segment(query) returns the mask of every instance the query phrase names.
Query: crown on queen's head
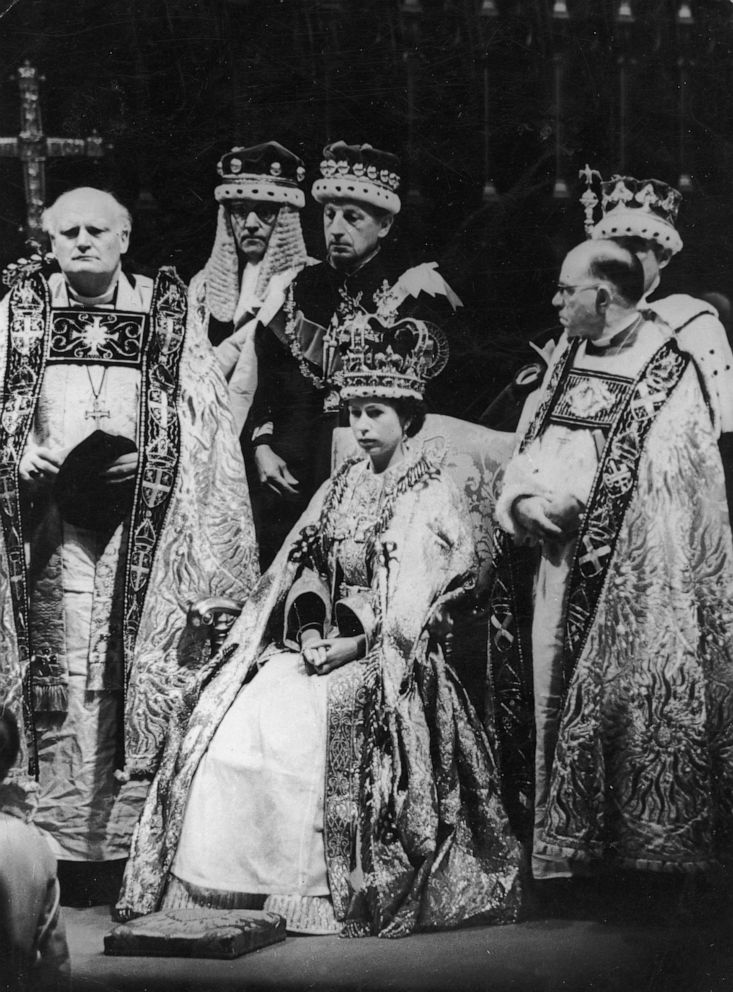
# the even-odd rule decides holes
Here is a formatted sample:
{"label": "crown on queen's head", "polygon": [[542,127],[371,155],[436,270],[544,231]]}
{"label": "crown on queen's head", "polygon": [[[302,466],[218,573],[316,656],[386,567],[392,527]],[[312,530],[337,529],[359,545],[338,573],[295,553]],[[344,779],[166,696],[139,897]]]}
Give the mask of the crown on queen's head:
{"label": "crown on queen's head", "polygon": [[233,205],[238,201],[251,200],[279,205],[288,205],[301,209],[305,204],[305,196],[301,187],[305,178],[305,168],[302,160],[279,143],[273,141],[249,147],[235,147],[222,156],[216,168],[223,181],[215,188],[215,197],[218,202]]}
{"label": "crown on queen's head", "polygon": [[394,214],[399,212],[402,204],[397,194],[400,184],[400,161],[394,154],[374,148],[371,144],[348,145],[341,140],[325,146],[320,166],[321,178],[314,183],[312,193],[315,199],[322,203],[330,199],[342,198],[366,203]]}
{"label": "crown on queen's head", "polygon": [[[613,175],[610,180],[602,181],[599,173],[587,166],[580,173],[587,185],[580,201],[585,210],[585,227],[587,235],[594,239],[626,237],[634,236],[654,241],[661,247],[674,254],[681,250],[683,242],[675,226],[682,198],[676,189],[657,179],[639,179],[629,176]],[[595,176],[600,182],[600,199],[593,190],[592,185]],[[594,211],[600,201],[602,216],[598,222],[594,222]]]}
{"label": "crown on queen's head", "polygon": [[373,314],[355,313],[337,328],[338,349],[342,357],[342,368],[340,376],[342,398],[346,400],[362,397],[406,398],[422,399],[427,381],[440,373],[445,366],[448,356],[447,341],[438,327],[430,323],[408,317],[393,322]]}

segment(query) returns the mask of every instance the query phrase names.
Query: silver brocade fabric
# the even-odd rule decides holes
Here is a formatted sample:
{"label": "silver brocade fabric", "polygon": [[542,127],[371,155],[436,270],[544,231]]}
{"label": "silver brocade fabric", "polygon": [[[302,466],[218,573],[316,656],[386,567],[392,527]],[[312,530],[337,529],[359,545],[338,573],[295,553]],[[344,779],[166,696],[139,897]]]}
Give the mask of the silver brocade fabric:
{"label": "silver brocade fabric", "polygon": [[[416,929],[453,926],[480,913],[497,922],[515,920],[519,905],[518,846],[512,838],[499,796],[499,783],[492,747],[461,686],[435,641],[424,631],[427,619],[453,584],[471,583],[476,569],[475,549],[462,496],[448,479],[436,472],[398,495],[388,528],[381,534],[371,588],[374,610],[381,620],[375,643],[367,658],[343,667],[340,678],[330,679],[326,803],[326,849],[331,893],[338,918],[347,924],[346,933],[401,936]],[[315,497],[279,555],[250,598],[212,670],[218,672],[208,681],[187,722],[178,723],[150,792],[133,846],[118,909],[123,917],[156,910],[176,850],[191,779],[220,721],[282,623],[282,606],[301,565],[287,559],[301,528],[318,521],[329,482]],[[336,512],[340,533],[349,518],[342,510],[359,503],[359,512],[349,519],[363,523],[369,493],[379,498],[378,490],[362,485],[366,468],[363,462],[350,467]],[[343,533],[327,557],[326,580],[330,579],[343,547],[350,577],[360,577],[361,533]],[[360,864],[365,882],[358,893],[352,887],[357,829],[361,837]]]}
{"label": "silver brocade fabric", "polygon": [[695,368],[689,368],[654,423],[640,463],[635,491],[624,518],[590,633],[570,683],[560,726],[545,824],[537,850],[546,857],[585,862],[603,858],[645,870],[697,870],[705,868],[718,856],[729,857],[733,825],[733,548],[720,458]]}

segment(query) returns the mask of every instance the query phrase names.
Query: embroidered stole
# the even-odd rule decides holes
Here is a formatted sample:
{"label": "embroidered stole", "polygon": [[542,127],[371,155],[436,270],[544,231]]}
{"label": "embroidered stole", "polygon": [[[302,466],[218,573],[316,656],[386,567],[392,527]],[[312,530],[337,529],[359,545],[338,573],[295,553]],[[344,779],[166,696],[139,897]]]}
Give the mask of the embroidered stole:
{"label": "embroidered stole", "polygon": [[48,284],[40,272],[29,272],[17,280],[10,293],[7,354],[0,411],[0,519],[5,543],[29,745],[31,774],[37,774],[33,712],[34,694],[45,709],[65,709],[65,674],[54,657],[45,652],[35,656],[29,621],[28,581],[24,548],[24,529],[19,486],[19,465],[33,422],[46,366],[54,362],[93,362],[141,367],[141,407],[138,419],[138,465],[125,571],[124,622],[125,684],[129,679],[133,654],[154,557],[177,474],[180,450],[180,430],[176,408],[179,368],[185,331],[186,289],[172,268],[162,268],[156,278],[150,314],[52,310]]}
{"label": "embroidered stole", "polygon": [[[561,706],[564,702],[577,663],[589,634],[623,520],[634,490],[645,441],[656,416],[685,372],[690,360],[671,338],[649,359],[629,390],[624,389],[610,425],[578,536],[566,594]],[[490,598],[489,679],[493,694],[505,804],[514,828],[522,838],[531,836],[534,777],[534,702],[531,641],[532,581],[537,565],[537,549],[515,546],[511,538],[497,527],[495,534],[497,553],[495,578]],[[556,363],[543,401],[520,447],[522,451],[546,429],[563,397],[578,345],[576,340]]]}

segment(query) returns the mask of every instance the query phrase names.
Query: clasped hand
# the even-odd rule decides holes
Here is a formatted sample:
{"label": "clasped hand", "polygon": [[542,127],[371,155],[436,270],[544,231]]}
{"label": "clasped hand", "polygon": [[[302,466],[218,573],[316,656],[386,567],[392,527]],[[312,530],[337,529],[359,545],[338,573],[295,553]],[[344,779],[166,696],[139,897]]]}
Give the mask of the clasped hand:
{"label": "clasped hand", "polygon": [[540,540],[564,540],[578,530],[582,518],[583,506],[577,498],[569,494],[560,494],[550,497],[538,495],[521,497],[513,504],[513,515],[516,521],[523,530]]}
{"label": "clasped hand", "polygon": [[69,449],[29,446],[22,457],[19,466],[19,477],[26,484],[38,484],[52,481],[58,473]]}
{"label": "clasped hand", "polygon": [[[29,446],[21,459],[19,466],[19,474],[22,482],[36,486],[53,481],[68,455],[70,448],[50,448],[42,446]],[[100,475],[110,483],[122,482],[134,476],[138,466],[138,451],[120,455]]]}
{"label": "clasped hand", "polygon": [[362,654],[365,640],[363,636],[357,637],[343,637],[321,638],[316,630],[305,630],[301,640],[303,660],[319,675],[323,675],[356,659]]}

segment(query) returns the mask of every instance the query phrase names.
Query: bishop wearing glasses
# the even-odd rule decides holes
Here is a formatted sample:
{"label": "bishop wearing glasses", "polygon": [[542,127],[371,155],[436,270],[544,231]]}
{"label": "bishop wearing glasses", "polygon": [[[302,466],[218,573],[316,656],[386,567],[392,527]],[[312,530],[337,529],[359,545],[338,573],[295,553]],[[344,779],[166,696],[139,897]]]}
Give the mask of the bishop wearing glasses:
{"label": "bishop wearing glasses", "polygon": [[565,257],[554,302],[565,331],[551,361],[532,416],[520,430],[519,448],[507,467],[496,513],[501,528],[491,605],[490,657],[503,778],[510,815],[528,847],[534,876],[538,881],[619,869],[682,875],[708,872],[729,858],[733,804],[733,553],[713,403],[692,356],[681,349],[672,331],[638,308],[644,292],[644,273],[639,257],[611,240],[595,240],[577,246]]}

